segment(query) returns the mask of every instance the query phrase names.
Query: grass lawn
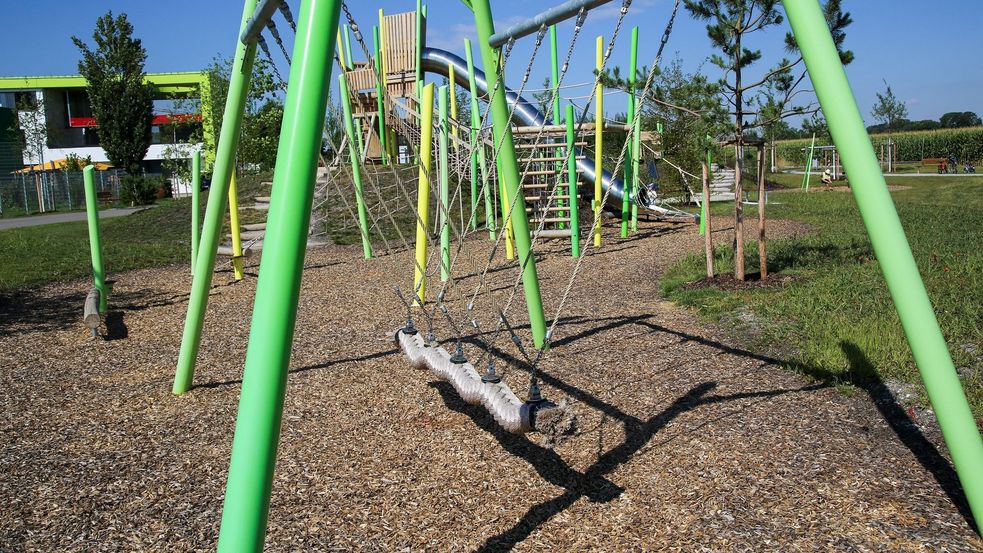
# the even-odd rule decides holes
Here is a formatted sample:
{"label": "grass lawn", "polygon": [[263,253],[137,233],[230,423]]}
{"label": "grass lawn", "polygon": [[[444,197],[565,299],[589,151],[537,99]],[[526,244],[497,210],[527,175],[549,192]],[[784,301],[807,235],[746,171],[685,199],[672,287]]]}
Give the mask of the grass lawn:
{"label": "grass lawn", "polygon": [[[851,193],[816,191],[812,193],[772,194],[768,217],[800,220],[816,227],[816,234],[772,241],[768,245],[769,273],[794,277],[784,288],[725,291],[715,287],[690,288],[682,285],[706,276],[703,256],[692,256],[676,264],[663,280],[663,292],[675,301],[696,308],[703,316],[728,324],[752,346],[786,360],[791,367],[836,384],[863,385],[874,379],[920,383],[917,370]],[[920,270],[976,417],[983,418],[983,248],[983,176],[958,178],[892,177],[888,184],[912,187],[892,194]],[[733,255],[728,245],[717,250],[717,272],[732,272]],[[756,242],[747,245],[747,269],[750,274],[758,271]],[[713,214],[732,217],[733,204],[714,204]],[[801,179],[801,175],[769,175],[770,180]],[[746,217],[756,217],[756,206],[746,206]]]}

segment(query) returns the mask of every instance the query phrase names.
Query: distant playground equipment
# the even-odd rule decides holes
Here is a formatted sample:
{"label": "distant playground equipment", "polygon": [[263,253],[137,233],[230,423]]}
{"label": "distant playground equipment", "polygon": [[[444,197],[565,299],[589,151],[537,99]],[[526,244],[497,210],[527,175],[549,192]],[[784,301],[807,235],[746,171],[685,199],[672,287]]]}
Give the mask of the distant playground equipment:
{"label": "distant playground equipment", "polygon": [[[413,267],[393,278],[412,285],[412,294],[395,291],[406,311],[406,324],[393,335],[413,366],[426,367],[451,384],[466,402],[483,404],[501,426],[511,432],[554,431],[569,412],[541,397],[537,371],[549,348],[588,249],[600,247],[602,206],[622,212],[622,236],[633,224],[636,209],[676,218],[679,212],[638,192],[641,155],[639,118],[654,72],[632,92],[633,114],[620,130],[629,137],[610,172],[602,167],[603,132],[616,129],[603,120],[603,88],[596,77],[588,103],[595,102],[593,128],[569,105],[561,118],[559,92],[570,62],[553,55],[552,97],[545,115],[521,98],[537,52],[549,33],[551,50],[556,51],[555,24],[575,16],[572,50],[589,11],[611,0],[570,0],[496,35],[489,0],[465,0],[475,19],[483,73],[475,69],[469,47],[465,59],[425,46],[425,5],[408,14],[380,14],[371,50],[346,5],[338,0],[301,0],[297,22],[283,0],[246,0],[194,275],[173,392],[180,395],[191,388],[245,100],[257,45],[270,55],[261,33],[267,31],[286,53],[272,18],[278,11],[295,33],[281,137],[245,366],[218,545],[220,551],[259,551],[264,541],[304,257],[320,157],[333,51],[344,70],[340,80],[346,127],[342,145],[332,145],[342,161],[327,169],[326,179],[350,178],[365,258],[379,255],[371,238],[379,220],[400,209],[414,214],[417,237],[387,251],[414,251]],[[811,0],[786,0],[786,12],[845,166],[855,180],[854,193],[969,502],[979,521],[983,515],[983,445],[919,275],[818,2]],[[548,325],[532,251],[546,230],[564,231],[576,261]],[[492,348],[499,338],[511,339],[528,372],[528,396],[522,401],[494,370]],[[516,93],[506,89],[503,78],[517,39],[535,34],[535,47]],[[391,172],[401,197],[369,210],[365,197],[380,192],[366,166],[371,162]],[[494,268],[507,273],[514,284],[503,291],[490,291],[486,278],[502,241],[516,261]],[[598,37],[596,70],[604,70],[631,2],[624,0],[609,43]],[[485,243],[476,239],[481,215],[493,247],[483,267],[461,252]],[[530,330],[517,330],[509,311],[521,283]],[[455,121],[457,85],[471,92],[471,124]],[[435,325],[445,320],[454,343],[453,355],[438,344]],[[401,152],[418,167],[418,179],[402,178],[397,169]],[[466,358],[462,338],[470,325],[479,353],[473,364]],[[658,68],[679,4],[677,0],[651,68]],[[424,80],[424,71],[447,77],[450,85],[438,88]],[[709,158],[703,168],[703,206],[709,202]],[[369,61],[354,62],[350,43],[353,36]],[[586,216],[584,230],[594,239],[579,244],[579,213]],[[479,284],[465,291],[458,281],[468,271]],[[482,326],[475,302],[495,314]],[[578,210],[583,196],[593,198],[588,212]],[[587,155],[591,131],[594,136],[593,164]],[[759,148],[758,167],[764,167],[763,148]],[[440,288],[427,295],[428,280]],[[632,178],[616,178],[624,167]],[[593,194],[579,186],[591,182]],[[338,26],[343,11],[348,25]]]}

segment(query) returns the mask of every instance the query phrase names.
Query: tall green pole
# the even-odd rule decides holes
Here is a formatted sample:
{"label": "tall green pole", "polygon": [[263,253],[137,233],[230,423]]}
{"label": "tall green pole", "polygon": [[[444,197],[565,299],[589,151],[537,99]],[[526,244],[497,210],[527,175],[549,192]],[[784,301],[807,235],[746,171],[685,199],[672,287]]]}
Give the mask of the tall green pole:
{"label": "tall green pole", "polygon": [[822,9],[817,1],[785,0],[784,4],[792,29],[805,61],[833,139],[851,181],[853,193],[934,410],[970,507],[979,526],[983,520],[983,441],[970,409],[885,181],[876,155],[827,26]]}
{"label": "tall green pole", "polygon": [[258,0],[245,0],[240,31],[236,35],[237,46],[233,64],[221,130],[213,170],[212,184],[207,203],[203,227],[194,270],[190,297],[172,392],[176,394],[183,394],[191,388],[211,284],[218,245],[221,233],[230,182],[241,129],[242,117],[247,99],[256,47],[255,43],[247,45],[240,42],[239,38],[255,8]]}
{"label": "tall green pole", "polygon": [[[640,142],[641,128],[641,124],[633,126],[632,149],[630,152],[630,161],[632,177],[632,189],[635,195],[635,200],[631,202],[631,230],[636,233],[638,229],[638,201],[640,182],[640,166],[641,146]],[[637,26],[632,29],[630,62],[631,68],[631,72],[629,77],[631,92],[630,99],[637,109],[637,101],[635,96],[636,90],[636,85],[638,38],[638,28]]]}
{"label": "tall green pole", "polygon": [[[559,71],[558,48],[557,33],[556,24],[549,26],[549,31],[551,62],[551,93],[553,100],[552,121],[554,125],[561,125],[563,116],[561,110],[559,94]],[[563,163],[562,161],[555,164],[558,186],[562,179]],[[557,147],[555,151],[555,157],[562,157],[562,148]],[[562,199],[557,199],[557,206],[561,208],[564,204]],[[565,229],[564,222],[559,222],[558,229]],[[566,214],[560,210],[558,217],[563,218]]]}
{"label": "tall green pole", "polygon": [[449,211],[450,207],[449,180],[449,134],[448,101],[449,87],[445,85],[438,88],[439,145],[439,180],[441,209],[439,215],[441,258],[441,281],[445,282],[449,279],[450,267],[450,230]]}
{"label": "tall green pole", "polygon": [[484,146],[479,143],[479,136],[482,119],[478,100],[478,94],[475,76],[474,63],[471,43],[470,39],[465,38],[465,51],[468,68],[471,106],[472,142],[472,157],[478,160],[481,178],[481,188],[483,192],[485,208],[486,224],[489,234],[489,239],[495,240],[496,230],[496,220],[492,189],[488,181],[488,173]]}
{"label": "tall green pole", "polygon": [[345,127],[348,138],[348,148],[352,171],[358,211],[358,218],[362,241],[364,258],[368,259],[372,257],[372,250],[369,238],[366,207],[364,197],[359,156],[355,146],[356,142],[347,80],[345,72],[341,71],[339,75],[339,84]]}
{"label": "tall green pole", "polygon": [[352,68],[354,67],[352,54],[354,51],[352,47],[351,36],[350,32],[349,25],[345,24],[343,27],[343,33],[346,49],[347,67]]}
{"label": "tall green pole", "polygon": [[816,136],[813,132],[812,138],[808,152],[801,188],[808,191],[811,174],[812,162],[814,153],[815,141]]}
{"label": "tall green pole", "polygon": [[105,275],[102,262],[101,245],[98,212],[98,201],[94,181],[94,167],[90,165],[83,168],[83,178],[86,201],[89,240],[94,286],[99,290],[100,296],[99,312],[106,313],[108,306],[107,291],[105,281]]}
{"label": "tall green pole", "polygon": [[635,133],[635,113],[636,109],[635,84],[635,76],[637,68],[638,26],[632,29],[628,80],[629,88],[627,114],[628,123],[632,126],[627,138],[629,159],[625,166],[624,191],[622,201],[621,237],[625,239],[628,235],[631,209],[630,205],[634,190],[635,176],[634,171]]}
{"label": "tall green pole", "polygon": [[341,0],[305,0],[301,4],[277,158],[264,248],[257,287],[223,510],[218,546],[220,552],[259,552],[263,549],[294,329],[313,198],[313,187],[322,137],[332,66],[332,41],[338,25]]}
{"label": "tall green pole", "polygon": [[375,58],[374,62],[377,76],[377,102],[378,132],[382,164],[386,165],[388,160],[387,139],[387,128],[385,120],[384,93],[384,76],[381,63],[382,59],[382,53],[380,49],[380,32],[378,26],[373,26],[373,38]]}
{"label": "tall green pole", "polygon": [[498,52],[489,45],[488,41],[495,30],[489,0],[470,0],[474,13],[482,60],[489,87],[489,93],[493,96],[491,105],[493,124],[493,134],[511,213],[510,218],[522,274],[523,285],[535,348],[541,348],[545,345],[546,324],[535,261],[532,255],[529,229],[524,198],[521,194],[519,171],[509,118],[509,110],[504,91],[503,71],[500,67]]}
{"label": "tall green pole", "polygon": [[576,162],[574,109],[573,105],[568,105],[566,111],[566,148],[569,204],[570,208],[572,257],[580,257],[579,207],[577,197],[578,192]]}
{"label": "tall green pole", "polygon": [[191,270],[193,276],[199,246],[201,225],[200,214],[200,190],[201,186],[200,177],[200,166],[201,160],[200,151],[195,151],[192,155],[192,165],[191,178],[192,196],[191,217],[192,221],[191,238]]}

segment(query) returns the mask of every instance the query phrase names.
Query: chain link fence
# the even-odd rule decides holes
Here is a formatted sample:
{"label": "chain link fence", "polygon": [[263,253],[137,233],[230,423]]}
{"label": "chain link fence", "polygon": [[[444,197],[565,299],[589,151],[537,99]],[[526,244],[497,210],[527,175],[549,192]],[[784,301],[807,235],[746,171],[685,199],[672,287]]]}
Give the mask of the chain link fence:
{"label": "chain link fence", "polygon": [[[54,171],[41,173],[23,173],[0,177],[0,217],[15,217],[57,211],[67,211],[85,209],[85,196],[82,173]],[[116,203],[119,197],[120,187],[120,171],[95,171],[95,187],[100,203]]]}

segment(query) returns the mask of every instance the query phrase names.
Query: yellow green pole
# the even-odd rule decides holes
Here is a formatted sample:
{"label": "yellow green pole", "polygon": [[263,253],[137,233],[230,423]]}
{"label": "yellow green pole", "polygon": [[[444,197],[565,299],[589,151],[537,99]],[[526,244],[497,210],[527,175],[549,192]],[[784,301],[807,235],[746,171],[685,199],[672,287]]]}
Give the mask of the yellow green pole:
{"label": "yellow green pole", "polygon": [[639,126],[634,123],[636,118],[635,77],[637,65],[638,26],[632,28],[628,84],[629,84],[627,114],[627,120],[630,127],[630,131],[627,136],[628,161],[625,165],[624,178],[624,187],[622,201],[621,237],[625,239],[628,235],[629,226],[631,222],[631,207],[635,193],[635,166],[633,162],[635,149],[635,129]]}
{"label": "yellow green pole", "polygon": [[351,38],[349,30],[349,27],[346,23],[343,27],[343,33],[345,42],[347,61],[347,68],[351,69],[354,68],[352,57],[352,47]]}
{"label": "yellow green pole", "polygon": [[83,169],[83,178],[86,201],[89,241],[94,285],[99,291],[100,295],[99,311],[104,314],[108,308],[107,290],[102,260],[101,243],[98,212],[98,199],[96,193],[94,181],[94,168],[91,164]]}
{"label": "yellow green pole", "polygon": [[[601,174],[603,170],[603,97],[604,88],[598,78],[595,90],[595,145],[594,160],[595,164],[594,197],[593,202],[595,222],[593,230],[595,246],[600,246],[602,237],[601,226],[602,199],[603,195]],[[596,69],[599,73],[603,67],[604,42],[602,36],[597,36],[596,41]]]}
{"label": "yellow green pole", "polygon": [[339,69],[343,71],[347,69],[348,65],[346,61],[344,44],[342,36],[341,28],[339,27],[337,31],[336,42],[337,55],[341,65]]}
{"label": "yellow green pole", "polygon": [[340,72],[339,77],[339,84],[345,130],[348,137],[348,146],[349,156],[352,167],[353,182],[355,190],[358,213],[358,220],[362,241],[364,257],[369,260],[372,256],[372,250],[368,232],[367,211],[364,199],[363,185],[361,177],[361,167],[359,158],[354,146],[356,137],[349,94],[349,89],[345,72]]}
{"label": "yellow green pole", "polygon": [[431,82],[423,87],[420,109],[421,115],[421,140],[419,158],[418,200],[417,207],[418,212],[415,251],[415,275],[414,282],[415,296],[414,305],[422,306],[425,301],[428,229],[429,221],[429,202],[432,149],[432,143],[434,86]]}
{"label": "yellow green pole", "polygon": [[231,175],[228,196],[229,200],[230,228],[233,254],[232,259],[232,263],[235,281],[241,281],[244,277],[244,271],[243,254],[238,213],[237,188],[235,170]]}
{"label": "yellow green pole", "polygon": [[503,221],[503,225],[505,233],[506,259],[511,260],[515,258],[514,232],[512,225],[512,219],[509,213],[510,207],[504,177],[501,166],[500,156],[496,156],[499,192]]}
{"label": "yellow green pole", "polygon": [[[641,152],[640,137],[641,131],[640,116],[638,114],[639,124],[632,127],[632,139],[630,155],[631,176],[631,188],[634,199],[631,203],[631,230],[636,233],[638,229],[638,199],[640,195],[640,156]],[[637,26],[632,29],[630,59],[630,73],[629,78],[631,94],[629,99],[637,110],[636,87],[638,38],[639,29]]]}
{"label": "yellow green pole", "polygon": [[386,62],[385,56],[386,50],[386,25],[385,21],[384,10],[380,8],[378,11],[379,23],[379,38],[380,66],[380,70],[382,77],[382,83],[383,87],[387,87],[387,72],[388,68]]}
{"label": "yellow green pole", "polygon": [[[458,115],[456,92],[455,77],[455,67],[452,63],[448,65],[449,91],[449,96],[450,118],[456,123]],[[451,135],[454,139],[452,142],[454,151],[457,152],[459,147],[458,143],[459,135],[457,126],[455,123],[450,129]]]}
{"label": "yellow green pole", "polygon": [[578,179],[577,175],[576,164],[574,108],[571,104],[566,107],[566,145],[568,188],[571,226],[570,224],[572,253],[572,257],[580,257],[580,241],[579,208],[577,197],[578,188],[577,183]]}
{"label": "yellow green pole", "polygon": [[378,124],[378,133],[380,144],[380,155],[382,164],[386,165],[388,161],[388,155],[387,138],[388,132],[385,120],[384,91],[386,90],[385,85],[385,75],[383,67],[382,51],[380,45],[381,38],[379,27],[373,27],[373,40],[375,52],[375,66],[377,73],[377,102]]}
{"label": "yellow green pole", "polygon": [[191,233],[191,272],[194,276],[195,265],[197,257],[200,238],[201,225],[200,210],[201,168],[201,161],[200,152],[197,151],[192,154],[192,164],[191,185],[192,189],[191,222],[192,226]]}

